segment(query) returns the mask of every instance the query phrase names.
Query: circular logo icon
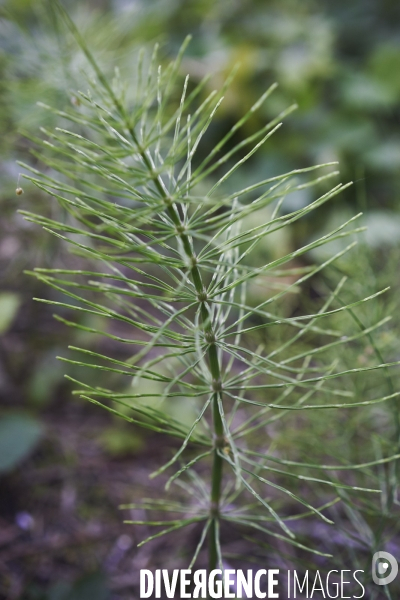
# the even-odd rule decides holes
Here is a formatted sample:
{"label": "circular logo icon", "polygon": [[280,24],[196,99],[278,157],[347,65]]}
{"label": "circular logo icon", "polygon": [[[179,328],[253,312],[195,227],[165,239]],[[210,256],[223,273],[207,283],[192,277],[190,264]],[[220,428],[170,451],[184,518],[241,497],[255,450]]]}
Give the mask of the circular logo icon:
{"label": "circular logo icon", "polygon": [[379,551],[373,555],[372,562],[372,577],[375,584],[380,585],[388,585],[397,577],[398,571],[398,563],[394,556],[387,552],[383,551]]}

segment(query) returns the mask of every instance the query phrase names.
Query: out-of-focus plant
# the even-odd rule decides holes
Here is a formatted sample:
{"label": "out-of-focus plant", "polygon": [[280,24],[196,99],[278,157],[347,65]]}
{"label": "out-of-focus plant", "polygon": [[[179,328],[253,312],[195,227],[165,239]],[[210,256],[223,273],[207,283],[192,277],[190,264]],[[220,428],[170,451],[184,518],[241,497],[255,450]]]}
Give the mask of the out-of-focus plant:
{"label": "out-of-focus plant", "polygon": [[43,432],[43,428],[39,422],[35,419],[22,414],[10,414],[0,419],[0,474],[6,473],[17,467],[33,450],[38,442]]}
{"label": "out-of-focus plant", "polygon": [[[202,532],[190,565],[194,564],[208,536],[210,569],[223,566],[220,531],[223,522],[260,532],[298,548],[321,554],[307,542],[300,541],[290,526],[300,514],[279,514],[279,498],[286,497],[303,508],[302,517],[312,516],[332,524],[325,511],[337,501],[337,494],[370,493],[382,491],[332,474],[345,470],[369,476],[373,467],[396,460],[397,453],[356,464],[326,465],[287,459],[284,439],[281,453],[272,432],[278,427],[294,435],[299,427],[308,432],[310,447],[322,449],[317,430],[324,427],[321,410],[333,424],[335,414],[376,406],[396,398],[400,392],[381,393],[372,387],[359,398],[356,380],[398,364],[342,364],[340,358],[346,347],[367,339],[388,321],[386,316],[365,327],[357,317],[357,309],[370,305],[385,289],[351,302],[341,302],[346,277],[340,278],[331,290],[327,285],[309,313],[292,313],[291,297],[337,263],[354,247],[352,242],[320,262],[306,266],[297,261],[329,243],[348,238],[363,229],[353,226],[358,214],[297,249],[279,253],[265,262],[257,250],[260,244],[312,212],[318,211],[350,185],[338,184],[302,208],[285,210],[286,198],[305,189],[317,188],[338,174],[329,163],[271,176],[231,191],[229,181],[244,172],[247,161],[271,138],[292,106],[235,145],[226,146],[261,107],[277,86],[272,85],[204,157],[199,149],[232,79],[196,104],[208,78],[191,88],[187,76],[178,98],[179,66],[186,42],[175,61],[165,68],[157,67],[157,47],[150,61],[140,52],[132,89],[117,72],[113,81],[99,67],[85,41],[61,5],[59,10],[95,73],[90,92],[77,94],[74,108],[64,112],[46,107],[63,122],[60,128],[44,130],[46,140],[34,139],[41,151],[35,153],[47,167],[45,173],[25,164],[32,174],[26,178],[57,201],[66,215],[62,221],[25,211],[23,215],[65,241],[86,261],[87,269],[36,268],[33,275],[56,291],[57,300],[43,300],[63,310],[78,311],[76,321],[64,315],[55,317],[67,325],[93,334],[99,339],[109,338],[128,348],[130,357],[123,360],[86,348],[74,347],[76,359],[62,359],[79,367],[120,375],[121,383],[117,391],[73,378],[79,388],[75,393],[127,421],[182,440],[179,449],[154,475],[174,469],[165,487],[184,478],[188,503],[160,498],[143,502],[144,509],[176,513],[176,518],[126,522],[162,528],[141,543],[193,524],[202,523]],[[321,507],[295,492],[291,480],[310,483],[311,489],[333,491]],[[171,414],[170,407],[177,403],[196,414],[191,423]],[[89,313],[104,324],[89,328],[78,317]],[[261,301],[247,294],[248,287],[255,284],[261,287]]]}

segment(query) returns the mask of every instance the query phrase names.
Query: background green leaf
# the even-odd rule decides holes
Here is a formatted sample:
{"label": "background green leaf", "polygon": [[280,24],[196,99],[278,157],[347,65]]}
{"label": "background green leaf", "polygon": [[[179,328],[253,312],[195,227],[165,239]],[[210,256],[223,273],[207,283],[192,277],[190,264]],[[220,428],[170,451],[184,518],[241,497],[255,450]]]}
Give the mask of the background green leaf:
{"label": "background green leaf", "polygon": [[15,318],[21,302],[19,294],[14,293],[10,292],[2,292],[0,295],[0,335],[4,334],[11,326]]}
{"label": "background green leaf", "polygon": [[42,425],[35,419],[26,415],[8,415],[0,418],[0,473],[5,473],[13,469],[21,463],[32,452],[42,436],[44,430]]}

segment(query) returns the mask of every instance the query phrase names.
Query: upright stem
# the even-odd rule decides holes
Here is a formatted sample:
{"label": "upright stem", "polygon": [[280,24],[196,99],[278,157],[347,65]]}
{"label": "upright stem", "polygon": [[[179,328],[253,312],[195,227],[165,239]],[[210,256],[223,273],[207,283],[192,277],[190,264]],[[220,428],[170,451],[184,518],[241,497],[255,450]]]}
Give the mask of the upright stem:
{"label": "upright stem", "polygon": [[[212,325],[210,312],[207,302],[207,296],[193,250],[191,242],[187,235],[182,232],[180,236],[184,248],[192,264],[191,275],[199,298],[202,321],[206,339],[209,343],[207,354],[214,392],[212,400],[212,411],[214,442],[213,459],[211,482],[210,513],[211,523],[209,535],[209,568],[210,572],[218,566],[218,555],[217,524],[219,517],[223,468],[223,461],[220,454],[224,444],[224,431],[219,404],[222,400],[221,377],[220,367],[214,331]],[[168,211],[173,221],[178,220],[181,226],[180,218],[175,207],[169,206]]]}
{"label": "upright stem", "polygon": [[222,400],[220,368],[214,334],[209,307],[207,303],[207,295],[198,266],[190,237],[185,232],[185,227],[181,220],[178,209],[166,192],[159,175],[155,173],[150,160],[139,141],[123,106],[114,93],[107,79],[99,68],[84,39],[60,2],[58,0],[57,5],[67,24],[97,75],[100,82],[111,98],[117,111],[122,118],[160,195],[165,201],[168,214],[176,227],[177,237],[179,237],[191,265],[191,274],[198,297],[205,336],[208,343],[208,353],[209,367],[212,378],[214,392],[212,400],[212,408],[214,439],[213,464],[212,468],[210,508],[210,516],[212,520],[209,537],[209,567],[211,571],[218,565],[217,536],[216,526],[219,516],[223,462],[219,453],[224,445],[223,425],[218,402]]}
{"label": "upright stem", "polygon": [[214,449],[212,472],[211,508],[210,510],[212,518],[209,533],[209,572],[218,567],[218,555],[217,544],[218,544],[217,524],[219,517],[219,507],[222,476],[222,459],[215,449]]}
{"label": "upright stem", "polygon": [[180,236],[186,251],[187,244],[190,249],[190,255],[188,255],[192,262],[193,266],[191,272],[194,284],[201,303],[200,310],[206,339],[209,343],[207,354],[214,392],[212,399],[212,410],[214,446],[211,479],[210,513],[211,523],[209,534],[209,570],[210,572],[218,566],[218,555],[217,524],[219,517],[223,468],[223,462],[220,453],[224,445],[224,431],[219,404],[222,399],[222,387],[220,367],[214,331],[212,325],[210,311],[206,299],[206,292],[202,280],[201,274],[195,262],[195,256],[193,252],[190,240],[184,234]]}
{"label": "upright stem", "polygon": [[[166,195],[164,188],[158,177],[154,172],[151,163],[143,150],[140,151],[143,160],[152,175],[158,191],[167,202],[167,213],[176,227],[177,235],[180,239],[191,266],[191,276],[199,299],[202,322],[206,339],[209,344],[207,353],[214,392],[212,400],[212,410],[214,446],[211,480],[210,514],[211,522],[209,534],[209,572],[218,567],[218,540],[217,525],[219,518],[223,469],[223,462],[220,453],[224,445],[224,431],[219,404],[222,400],[221,375],[215,336],[211,320],[211,316],[207,300],[207,294],[197,262],[190,237],[186,233],[176,205],[170,202]],[[130,133],[140,148],[135,133],[131,128]]]}
{"label": "upright stem", "polygon": [[222,397],[220,371],[217,349],[214,341],[208,348],[208,353],[210,364],[210,369],[213,379],[214,393],[212,401],[213,426],[214,430],[214,443],[213,460],[211,480],[211,492],[210,515],[212,519],[210,528],[209,541],[209,570],[210,572],[218,566],[217,533],[217,523],[219,519],[219,515],[223,466],[223,461],[220,453],[224,444],[224,433],[222,420],[218,401],[222,401]]}

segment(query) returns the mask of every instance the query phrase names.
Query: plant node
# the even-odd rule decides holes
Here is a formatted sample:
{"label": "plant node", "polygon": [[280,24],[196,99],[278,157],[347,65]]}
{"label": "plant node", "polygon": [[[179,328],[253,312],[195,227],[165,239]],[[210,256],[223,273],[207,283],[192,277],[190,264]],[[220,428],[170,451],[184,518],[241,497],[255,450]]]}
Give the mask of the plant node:
{"label": "plant node", "polygon": [[210,504],[210,517],[214,519],[219,517],[219,506],[217,502],[212,501]]}
{"label": "plant node", "polygon": [[216,392],[220,393],[222,390],[222,382],[220,379],[216,380],[213,379],[212,384],[213,391]]}
{"label": "plant node", "polygon": [[207,293],[205,289],[203,289],[203,291],[199,293],[197,297],[198,297],[199,302],[201,302],[203,303],[207,301],[208,297]]}
{"label": "plant node", "polygon": [[171,197],[166,195],[163,199],[165,204],[167,208],[172,206],[173,202],[172,198]]}
{"label": "plant node", "polygon": [[194,268],[196,267],[198,263],[197,257],[194,253],[190,258],[190,262],[193,269]]}
{"label": "plant node", "polygon": [[212,329],[210,330],[205,331],[205,337],[206,341],[210,344],[214,344],[216,341],[216,339],[214,331]]}
{"label": "plant node", "polygon": [[176,231],[177,235],[181,235],[186,232],[186,227],[182,224],[176,226]]}
{"label": "plant node", "polygon": [[229,443],[225,436],[221,435],[219,436],[215,436],[214,439],[214,448],[220,450],[224,451],[224,449],[228,446],[229,448]]}

